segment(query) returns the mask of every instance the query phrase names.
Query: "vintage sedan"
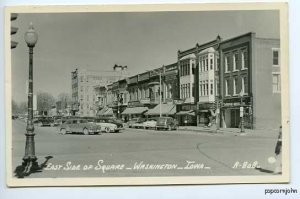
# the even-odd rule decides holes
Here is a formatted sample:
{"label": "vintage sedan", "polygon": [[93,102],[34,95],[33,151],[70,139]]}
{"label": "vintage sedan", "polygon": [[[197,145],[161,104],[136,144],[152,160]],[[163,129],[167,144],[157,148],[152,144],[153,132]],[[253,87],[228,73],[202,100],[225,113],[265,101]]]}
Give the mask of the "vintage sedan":
{"label": "vintage sedan", "polygon": [[143,122],[145,122],[145,118],[133,118],[127,122],[128,127],[131,128],[143,128]]}
{"label": "vintage sedan", "polygon": [[157,122],[157,118],[151,118],[147,120],[148,121],[143,122],[143,128],[146,129],[155,129],[156,127]]}
{"label": "vintage sedan", "polygon": [[118,122],[113,119],[109,118],[98,118],[94,120],[94,123],[100,127],[102,129],[100,130],[108,133],[115,132],[115,133],[118,132],[123,129],[123,124],[122,124]]}
{"label": "vintage sedan", "polygon": [[154,129],[158,130],[162,129],[167,130],[177,130],[177,121],[174,119],[170,117],[159,117],[157,121],[156,128]]}
{"label": "vintage sedan", "polygon": [[69,133],[81,133],[85,135],[94,134],[99,134],[101,130],[99,126],[93,123],[89,122],[85,119],[81,119],[79,118],[77,119],[71,119],[65,120],[67,121],[60,125],[59,130],[60,128],[60,133],[64,135],[64,134]]}

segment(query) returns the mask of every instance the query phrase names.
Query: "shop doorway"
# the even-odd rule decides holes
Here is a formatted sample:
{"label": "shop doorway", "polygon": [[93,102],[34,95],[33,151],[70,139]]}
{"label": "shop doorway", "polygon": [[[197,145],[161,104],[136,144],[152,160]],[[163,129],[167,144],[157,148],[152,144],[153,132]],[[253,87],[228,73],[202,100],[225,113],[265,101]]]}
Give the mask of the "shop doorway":
{"label": "shop doorway", "polygon": [[239,128],[240,124],[240,110],[238,109],[231,109],[230,112],[231,112],[230,115],[231,120],[230,123],[230,127],[233,128]]}

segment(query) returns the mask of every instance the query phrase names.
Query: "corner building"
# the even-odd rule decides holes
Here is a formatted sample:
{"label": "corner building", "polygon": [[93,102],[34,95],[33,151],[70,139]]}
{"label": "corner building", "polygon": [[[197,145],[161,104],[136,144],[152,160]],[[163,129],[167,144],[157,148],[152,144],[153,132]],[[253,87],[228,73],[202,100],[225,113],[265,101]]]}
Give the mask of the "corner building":
{"label": "corner building", "polygon": [[220,82],[221,94],[220,98],[224,104],[221,107],[221,126],[224,128],[240,128],[241,116],[243,116],[246,128],[261,129],[277,129],[281,124],[281,104],[280,69],[280,39],[257,38],[255,34],[251,32],[221,42],[219,47],[220,65]]}

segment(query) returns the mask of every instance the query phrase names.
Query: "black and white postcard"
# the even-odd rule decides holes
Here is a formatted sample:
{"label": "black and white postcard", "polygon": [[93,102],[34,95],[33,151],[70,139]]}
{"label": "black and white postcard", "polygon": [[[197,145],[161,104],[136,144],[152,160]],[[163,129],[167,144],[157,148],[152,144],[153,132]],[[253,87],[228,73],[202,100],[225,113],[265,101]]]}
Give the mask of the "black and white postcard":
{"label": "black and white postcard", "polygon": [[5,11],[5,41],[6,65],[5,69],[6,129],[6,165],[7,185],[12,187],[27,186],[69,186],[201,184],[246,183],[289,183],[289,100],[288,67],[288,34],[287,5],[283,3],[232,4],[178,4],[146,5],[58,6],[25,6],[7,7]]}

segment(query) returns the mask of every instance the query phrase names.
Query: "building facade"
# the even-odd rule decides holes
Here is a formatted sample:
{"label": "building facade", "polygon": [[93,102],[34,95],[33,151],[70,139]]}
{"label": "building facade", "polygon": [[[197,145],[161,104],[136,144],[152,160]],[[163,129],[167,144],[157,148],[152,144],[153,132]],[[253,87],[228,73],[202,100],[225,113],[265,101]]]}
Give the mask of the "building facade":
{"label": "building facade", "polygon": [[211,119],[209,119],[212,114],[216,94],[219,83],[218,76],[218,53],[217,51],[222,37],[217,36],[215,40],[200,45],[198,44],[193,48],[183,51],[178,51],[178,66],[179,96],[181,100],[181,103],[177,105],[177,113],[179,124],[182,125],[204,126],[209,124]]}
{"label": "building facade", "polygon": [[277,129],[281,124],[281,108],[280,85],[280,39],[269,39],[257,38],[255,33],[247,33],[221,42],[219,50],[220,58],[220,69],[221,97],[223,104],[221,108],[221,126],[232,128],[240,128],[241,122],[242,117],[246,128],[262,129],[269,128]]}
{"label": "building facade", "polygon": [[115,65],[113,71],[97,71],[93,70],[77,69],[71,73],[72,79],[72,114],[80,116],[95,116],[98,110],[98,107],[96,101],[96,95],[95,86],[105,86],[112,83],[117,81],[127,76],[128,76],[127,67]]}

